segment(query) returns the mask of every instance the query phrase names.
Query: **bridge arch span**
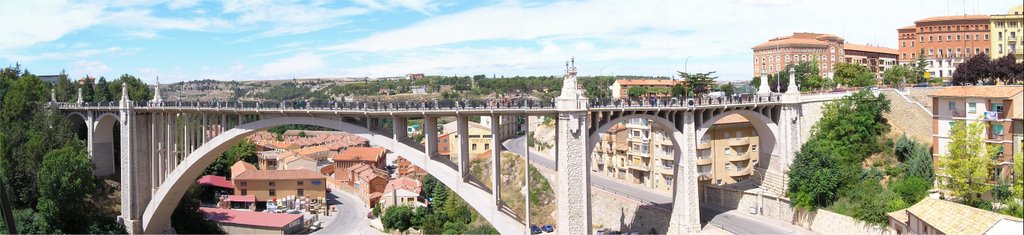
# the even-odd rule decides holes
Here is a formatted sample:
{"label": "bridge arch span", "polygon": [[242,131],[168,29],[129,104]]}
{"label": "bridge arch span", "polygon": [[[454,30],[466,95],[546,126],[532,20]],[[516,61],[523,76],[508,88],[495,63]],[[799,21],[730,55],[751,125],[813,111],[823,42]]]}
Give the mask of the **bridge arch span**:
{"label": "bridge arch span", "polygon": [[[423,151],[395,140],[390,136],[371,132],[366,127],[344,122],[338,117],[276,117],[254,121],[237,126],[218,135],[196,149],[178,164],[153,195],[142,216],[143,233],[161,233],[169,225],[170,217],[182,196],[201,174],[205,168],[234,143],[254,132],[282,125],[299,124],[318,126],[352,134],[362,137],[377,145],[402,156],[414,164],[420,166],[463,198],[490,198],[490,193],[463,181],[457,171],[444,163],[427,158]],[[494,216],[503,213],[484,200],[465,200],[499,231],[521,234],[525,231],[523,224],[508,216]]]}
{"label": "bridge arch span", "polygon": [[116,113],[103,113],[93,120],[89,130],[92,137],[90,144],[93,165],[95,166],[94,175],[99,176],[108,176],[116,173],[121,164],[115,156],[116,152],[120,150],[121,144],[120,139],[115,139],[114,136],[115,131],[122,135],[120,127],[121,119]]}
{"label": "bridge arch span", "polygon": [[[769,116],[752,110],[744,109],[735,109],[714,114],[699,126],[696,131],[696,140],[698,141],[705,136],[712,126],[721,119],[733,114],[737,114],[742,116],[747,119],[757,132],[759,140],[760,149],[759,152],[765,152],[760,150],[769,150],[770,155],[775,154],[776,156],[781,149],[775,147],[780,133],[778,124],[772,120]],[[762,159],[759,154],[758,164],[765,160],[771,161],[771,159]]]}

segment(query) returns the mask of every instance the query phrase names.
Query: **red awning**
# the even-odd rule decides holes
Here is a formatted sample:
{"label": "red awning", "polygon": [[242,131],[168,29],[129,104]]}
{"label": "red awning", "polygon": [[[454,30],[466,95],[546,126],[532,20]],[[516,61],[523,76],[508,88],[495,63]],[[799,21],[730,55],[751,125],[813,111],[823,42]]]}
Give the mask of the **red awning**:
{"label": "red awning", "polygon": [[224,177],[212,175],[206,175],[197,180],[197,183],[204,186],[211,186],[229,189],[233,189],[233,182],[229,181]]}
{"label": "red awning", "polygon": [[253,195],[242,196],[234,195],[229,195],[227,199],[227,201],[232,202],[247,202],[251,203],[256,201],[256,197]]}

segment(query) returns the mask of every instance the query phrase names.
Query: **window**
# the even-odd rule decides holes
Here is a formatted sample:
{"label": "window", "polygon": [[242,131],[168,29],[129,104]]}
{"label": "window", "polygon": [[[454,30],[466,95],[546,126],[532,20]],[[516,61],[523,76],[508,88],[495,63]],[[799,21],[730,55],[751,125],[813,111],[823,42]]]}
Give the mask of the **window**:
{"label": "window", "polygon": [[731,148],[727,147],[725,148],[723,148],[723,153],[726,155],[730,155],[730,152]]}
{"label": "window", "polygon": [[444,152],[445,151],[449,151],[449,147],[443,147]]}
{"label": "window", "polygon": [[989,35],[987,34],[984,35],[984,40],[989,40]]}
{"label": "window", "polygon": [[298,182],[297,180],[297,185],[301,186],[304,185],[304,181],[300,180]]}
{"label": "window", "polygon": [[268,195],[271,196],[276,196],[276,190],[272,189],[269,189],[268,191]]}
{"label": "window", "polygon": [[752,152],[756,152],[757,150],[757,145],[751,145],[751,150]]}
{"label": "window", "polygon": [[247,182],[245,181],[241,181],[240,184],[240,186],[247,186]]}
{"label": "window", "polygon": [[477,150],[477,145],[476,144],[472,144],[471,146],[472,150]]}
{"label": "window", "polygon": [[731,138],[730,133],[726,132],[722,134],[724,135],[723,139],[727,139]]}
{"label": "window", "polygon": [[273,181],[269,181],[269,186],[273,187],[274,185],[275,187],[275,182]]}
{"label": "window", "polygon": [[488,150],[489,148],[489,144],[484,144],[484,150]]}
{"label": "window", "polygon": [[975,113],[976,113],[976,103],[970,102],[968,104],[967,112],[972,114]]}
{"label": "window", "polygon": [[931,42],[934,41],[934,36],[929,36],[929,40],[927,41]]}
{"label": "window", "polygon": [[298,189],[297,191],[297,195],[300,196],[304,196],[304,189]]}
{"label": "window", "polygon": [[947,37],[946,35],[947,41],[951,41],[952,40],[952,36],[951,35],[947,35]]}
{"label": "window", "polygon": [[961,40],[961,36],[959,35],[956,36],[956,41],[960,41]]}
{"label": "window", "polygon": [[243,197],[244,196],[247,195],[247,191],[246,189],[242,189],[240,193]]}
{"label": "window", "polygon": [[957,104],[953,101],[949,101],[948,104],[948,109],[952,111],[956,111],[957,110],[956,105]]}
{"label": "window", "polygon": [[735,138],[737,138],[737,139],[742,137],[742,132],[740,131],[736,131],[736,135]]}

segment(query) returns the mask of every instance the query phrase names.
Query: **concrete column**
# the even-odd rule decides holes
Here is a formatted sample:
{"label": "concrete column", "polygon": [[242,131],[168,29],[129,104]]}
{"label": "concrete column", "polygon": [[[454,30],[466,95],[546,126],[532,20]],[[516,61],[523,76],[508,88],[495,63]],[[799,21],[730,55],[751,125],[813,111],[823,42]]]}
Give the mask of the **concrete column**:
{"label": "concrete column", "polygon": [[201,132],[203,133],[200,133],[201,143],[204,144],[207,142],[207,124],[208,126],[207,114],[203,113],[202,116],[202,127]]}
{"label": "concrete column", "polygon": [[158,185],[159,176],[160,172],[158,168],[159,143],[159,138],[160,136],[158,132],[159,129],[157,124],[157,120],[158,114],[150,114],[150,121],[149,125],[150,135],[150,145],[153,153],[149,155],[150,162],[151,162],[149,174],[150,176],[151,194],[155,193]]}
{"label": "concrete column", "polygon": [[591,234],[592,223],[591,219],[590,168],[587,146],[588,129],[589,125],[588,110],[589,102],[577,84],[576,75],[576,69],[573,62],[572,67],[567,66],[566,74],[560,95],[555,99],[555,105],[558,112],[556,137],[557,141],[556,165],[557,171],[557,189],[556,194],[559,199],[557,206],[557,216],[559,228],[564,234]]}
{"label": "concrete column", "polygon": [[392,116],[392,120],[393,138],[398,141],[401,141],[408,138],[408,123],[407,125],[408,118],[402,117]]}
{"label": "concrete column", "polygon": [[218,114],[220,115],[220,124],[219,131],[218,135],[221,134],[226,131],[227,125],[226,115],[222,114]]}
{"label": "concrete column", "polygon": [[192,136],[190,132],[191,128],[189,128],[190,124],[191,124],[190,119],[190,114],[186,113],[184,115],[184,120],[183,128],[184,126],[183,140],[184,146],[183,157],[187,157],[191,151],[191,136]]}
{"label": "concrete column", "polygon": [[500,209],[501,199],[501,192],[500,188],[501,182],[501,172],[500,155],[501,151],[500,138],[496,135],[501,132],[500,125],[498,121],[500,117],[497,115],[491,115],[492,120],[490,128],[492,136],[490,145],[491,147],[492,167],[491,165],[492,177],[492,194],[495,205]]}
{"label": "concrete column", "polygon": [[468,116],[458,115],[457,118],[457,124],[458,128],[457,133],[459,140],[459,146],[460,150],[459,155],[459,163],[458,161],[460,175],[465,183],[466,178],[469,174],[470,170],[469,158],[470,154],[469,155],[468,120]]}
{"label": "concrete column", "polygon": [[525,200],[525,222],[524,224],[527,229],[523,231],[529,231],[530,219],[531,218],[530,211],[530,202],[529,198],[530,192],[530,166],[530,150],[528,141],[530,134],[531,136],[529,126],[530,128],[529,116],[526,116],[525,119],[524,134],[527,136],[526,141],[523,141],[524,155],[525,164],[524,167],[525,181],[526,194],[527,196]]}
{"label": "concrete column", "polygon": [[425,148],[428,158],[434,158],[438,153],[438,142],[437,121],[436,117],[425,116],[423,124],[423,131],[425,134]]}
{"label": "concrete column", "polygon": [[91,160],[94,158],[94,134],[96,127],[96,125],[93,111],[87,111],[85,114],[85,119],[87,131],[87,151]]}
{"label": "concrete column", "polygon": [[696,233],[701,229],[699,218],[698,177],[698,172],[696,168],[696,159],[697,155],[696,142],[696,130],[693,112],[686,112],[682,114],[682,130],[673,131],[673,136],[677,141],[681,151],[675,151],[676,162],[675,171],[675,187],[673,191],[673,208],[667,233],[671,234]]}
{"label": "concrete column", "polygon": [[139,178],[133,171],[135,162],[134,150],[136,137],[133,128],[135,124],[134,115],[133,104],[126,99],[122,99],[119,112],[120,124],[120,142],[121,150],[120,154],[121,202],[121,213],[117,220],[122,223],[130,234],[137,234],[142,232],[140,207],[136,184],[136,179]]}

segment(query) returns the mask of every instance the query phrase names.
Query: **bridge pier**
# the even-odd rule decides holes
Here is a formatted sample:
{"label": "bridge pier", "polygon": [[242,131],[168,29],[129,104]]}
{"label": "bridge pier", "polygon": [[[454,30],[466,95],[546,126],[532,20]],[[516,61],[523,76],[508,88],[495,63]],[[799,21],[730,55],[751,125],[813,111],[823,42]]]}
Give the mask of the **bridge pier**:
{"label": "bridge pier", "polygon": [[427,157],[430,158],[437,156],[438,152],[438,144],[437,117],[428,116],[424,116],[423,129],[424,134],[425,132],[425,149]]}
{"label": "bridge pier", "polygon": [[500,187],[501,183],[501,151],[502,149],[500,141],[498,137],[500,125],[500,119],[498,115],[492,115],[490,125],[492,138],[491,139],[491,150],[492,164],[491,168],[492,172],[491,174],[492,178],[492,193],[494,204],[500,209],[495,211],[500,214],[501,204],[501,191]]}
{"label": "bridge pier", "polygon": [[673,131],[673,136],[682,151],[674,151],[676,161],[675,172],[675,184],[673,188],[673,206],[668,230],[667,234],[674,234],[695,233],[700,231],[698,191],[698,180],[699,176],[696,167],[697,150],[696,143],[696,130],[693,112],[684,112],[681,119],[676,119],[682,123],[676,123],[677,127],[681,127],[679,131]]}
{"label": "bridge pier", "polygon": [[592,227],[590,204],[590,158],[587,154],[588,138],[587,128],[589,123],[588,116],[588,99],[584,97],[576,82],[576,72],[575,67],[568,67],[560,96],[556,98],[556,107],[558,112],[557,131],[557,152],[556,157],[557,167],[557,195],[559,199],[557,217],[560,229],[565,234],[591,234],[591,225]]}
{"label": "bridge pier", "polygon": [[469,137],[469,126],[468,128],[469,117],[465,115],[459,114],[456,116],[457,120],[457,133],[459,141],[459,147],[460,149],[459,154],[458,169],[462,181],[467,183],[467,178],[470,174],[470,170]]}

